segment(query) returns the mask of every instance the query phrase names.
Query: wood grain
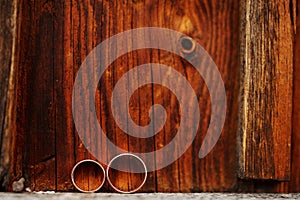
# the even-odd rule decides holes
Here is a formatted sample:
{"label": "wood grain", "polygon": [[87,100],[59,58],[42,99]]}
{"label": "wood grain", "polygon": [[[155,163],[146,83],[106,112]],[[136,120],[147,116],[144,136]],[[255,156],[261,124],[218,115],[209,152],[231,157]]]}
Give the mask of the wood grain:
{"label": "wood grain", "polygon": [[1,1],[0,4],[0,188],[7,187],[10,182],[12,178],[12,171],[15,167],[14,166],[14,157],[15,127],[15,122],[16,118],[15,111],[16,107],[15,94],[16,78],[15,80],[17,57],[16,51],[17,33],[17,25],[18,27],[17,18],[17,1]]}
{"label": "wood grain", "polygon": [[[54,46],[55,40],[54,36],[53,15],[54,11],[52,2],[44,1],[38,1],[31,5],[29,1],[24,1],[24,6],[26,10],[24,14],[29,14],[30,18],[22,20],[22,29],[28,30],[28,37],[26,41],[20,40],[26,47],[21,50],[20,69],[23,72],[19,74],[19,81],[23,80],[27,87],[19,88],[22,95],[18,101],[22,103],[24,100],[26,104],[19,115],[23,117],[22,121],[25,121],[21,130],[26,136],[25,141],[26,150],[25,161],[28,172],[27,182],[33,190],[55,190],[55,176],[56,172],[55,165],[55,116],[54,87]],[[26,26],[28,22],[30,26]]]}
{"label": "wood grain", "polygon": [[294,64],[293,79],[294,77],[293,84],[293,122],[292,127],[293,125],[292,131],[293,129],[292,136],[292,146],[291,169],[291,180],[289,184],[289,192],[299,192],[300,190],[300,172],[299,168],[300,164],[300,144],[299,146],[300,138],[300,106],[299,101],[300,103],[300,12],[299,14],[300,6],[300,1],[297,1],[297,5],[294,7],[297,7],[298,13],[297,17],[296,22],[294,22],[296,25],[296,30],[294,50]]}
{"label": "wood grain", "polygon": [[[111,112],[111,96],[115,85],[124,73],[141,64],[152,62],[160,63],[170,66],[186,77],[192,86],[200,100],[199,107],[201,111],[200,127],[195,140],[191,146],[180,159],[163,169],[148,174],[147,182],[140,192],[199,192],[203,191],[276,192],[299,191],[299,160],[297,156],[299,152],[299,140],[297,128],[293,128],[292,155],[292,174],[290,183],[239,180],[236,169],[236,133],[238,129],[238,94],[240,65],[239,54],[239,0],[222,1],[210,0],[199,1],[139,0],[110,1],[102,0],[90,0],[86,1],[76,0],[65,1],[53,0],[24,0],[19,2],[20,10],[19,34],[23,37],[17,41],[19,58],[18,62],[17,89],[17,130],[19,141],[25,143],[25,148],[18,146],[18,155],[15,159],[23,163],[24,167],[15,167],[15,177],[25,176],[27,186],[34,190],[75,191],[70,178],[71,170],[75,163],[86,158],[96,159],[97,155],[108,155],[106,147],[99,144],[98,140],[90,141],[89,147],[97,152],[95,157],[90,154],[81,141],[74,126],[71,103],[73,84],[80,66],[91,50],[104,40],[120,32],[134,28],[152,26],[168,28],[179,31],[191,37],[205,48],[215,62],[225,83],[227,99],[227,115],[221,138],[211,153],[201,160],[197,157],[210,120],[210,97],[202,78],[185,59],[165,51],[154,49],[147,49],[131,52],[118,58],[103,74],[96,93],[96,107],[99,123],[110,140],[122,148],[135,152],[148,152],[164,147],[176,135],[180,117],[180,107],[175,95],[168,89],[159,85],[148,84],[135,91],[130,100],[128,107],[134,122],[139,125],[147,125],[149,121],[149,108],[154,104],[160,104],[167,110],[167,121],[163,129],[154,137],[146,139],[135,138],[127,135],[116,124]],[[272,30],[276,28],[267,17],[265,31],[264,40],[251,40],[258,48],[255,55],[261,53],[260,44],[265,44],[265,61],[266,70],[275,69],[273,73],[282,75],[284,66],[290,66],[290,62],[281,65],[285,60],[289,61],[286,52],[290,46],[285,46],[289,41],[287,26],[291,25],[286,16],[280,18],[279,22],[273,19],[274,15],[270,10],[277,8],[275,3],[270,2],[263,5],[271,20],[281,25],[283,19],[287,20],[280,30],[287,35],[279,34],[274,44],[281,47],[272,53],[266,42],[274,38]],[[127,174],[127,178],[117,183],[129,189],[138,181],[139,177]],[[284,86],[276,84],[282,79],[269,80],[276,88],[276,99],[285,98],[281,94],[289,90]],[[83,187],[88,188],[92,179],[86,178],[87,173],[83,171],[77,177]],[[298,124],[298,109],[295,96],[294,105],[294,127]],[[289,112],[279,113],[277,117],[273,112],[273,121],[286,116]],[[113,192],[106,182],[100,192]],[[84,74],[81,78],[86,82],[94,78],[89,74]],[[273,96],[266,92],[264,102],[268,103]],[[260,79],[256,76],[258,84],[268,83],[267,79]],[[248,161],[250,168],[254,163],[261,164],[261,160]],[[281,14],[289,15],[291,10],[279,10]],[[79,109],[90,109],[89,105],[83,105]],[[253,21],[256,13],[250,13]],[[271,107],[267,107],[266,111],[274,111]],[[275,122],[276,130],[282,130]],[[282,107],[292,103],[283,102]],[[287,120],[282,120],[282,124],[288,124]],[[165,157],[156,157],[152,159],[165,159]],[[283,108],[278,106],[278,111],[282,112]],[[258,59],[258,67],[263,65]],[[254,119],[263,119],[256,115]],[[279,144],[275,144],[274,153]],[[291,79],[291,73],[286,76]],[[257,22],[250,25],[262,24]],[[295,56],[295,63],[299,63]],[[176,149],[172,154],[176,156]],[[277,134],[279,138],[286,139]],[[266,73],[266,78],[271,77]],[[265,113],[260,117],[266,117]]]}
{"label": "wood grain", "polygon": [[292,88],[293,56],[293,26],[292,22],[293,16],[293,10],[290,10],[290,6],[289,1],[280,0],[276,1],[262,1],[242,0],[241,5],[241,69],[239,125],[238,140],[239,146],[238,150],[239,154],[239,177],[244,178],[265,179],[286,180],[290,180],[291,146]]}
{"label": "wood grain", "polygon": [[74,189],[70,181],[70,174],[65,172],[70,172],[75,164],[75,146],[74,123],[73,125],[71,106],[70,108],[71,102],[72,87],[74,79],[74,72],[73,68],[65,67],[73,65],[73,43],[71,39],[73,34],[71,17],[72,15],[71,11],[72,9],[71,2],[68,1],[54,2],[54,37],[56,42],[54,44],[54,53],[55,57],[54,64],[54,81],[55,123],[56,165],[56,191],[69,191]]}
{"label": "wood grain", "polygon": [[[27,185],[36,190],[53,189],[62,191],[73,190],[69,175],[73,165],[80,160],[86,158],[94,158],[87,151],[81,142],[74,128],[71,110],[71,95],[74,78],[81,64],[90,51],[102,41],[117,33],[134,28],[148,26],[155,26],[173,29],[184,33],[192,37],[206,49],[219,67],[223,79],[228,90],[227,94],[229,110],[224,131],[220,140],[213,152],[200,161],[197,157],[209,120],[210,101],[208,92],[200,75],[183,59],[164,51],[152,50],[145,50],[129,53],[116,60],[106,71],[100,82],[96,97],[96,107],[99,120],[109,139],[122,148],[135,152],[148,152],[163,147],[175,136],[179,122],[179,107],[175,96],[167,89],[158,85],[147,85],[141,88],[132,96],[129,107],[133,120],[138,124],[145,125],[149,123],[148,110],[155,103],[161,104],[166,108],[169,119],[161,132],[154,137],[144,140],[130,137],[121,131],[115,123],[110,110],[110,101],[113,88],[122,75],[137,65],[152,62],[156,62],[172,66],[186,77],[191,83],[199,98],[203,99],[200,104],[201,112],[201,128],[193,145],[179,160],[164,169],[149,174],[146,184],[141,190],[145,192],[157,191],[166,192],[210,191],[220,188],[224,190],[234,187],[235,181],[235,144],[225,148],[227,141],[235,141],[233,132],[237,129],[235,121],[229,119],[237,115],[238,60],[236,59],[238,47],[238,22],[237,1],[224,2],[196,1],[187,2],[181,1],[176,2],[164,1],[125,1],[121,2],[92,0],[87,2],[77,1],[62,2],[58,1],[24,1],[23,6],[24,10],[23,15],[22,28],[25,38],[21,43],[20,82],[20,95],[18,103],[24,109],[18,114],[22,120],[17,129],[26,134],[25,164],[26,168]],[[90,147],[103,154],[106,150],[91,141]],[[129,188],[137,181],[135,176],[130,175],[127,179]],[[103,190],[112,191],[106,183]],[[88,75],[84,75],[83,80],[88,81]],[[84,104],[81,109],[89,109]],[[219,38],[217,43],[214,38]]]}

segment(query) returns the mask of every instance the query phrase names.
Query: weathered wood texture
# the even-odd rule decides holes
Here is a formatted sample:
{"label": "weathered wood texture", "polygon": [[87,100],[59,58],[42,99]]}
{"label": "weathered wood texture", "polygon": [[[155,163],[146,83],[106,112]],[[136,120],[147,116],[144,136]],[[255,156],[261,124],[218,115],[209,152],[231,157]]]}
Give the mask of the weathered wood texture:
{"label": "weathered wood texture", "polygon": [[240,99],[238,142],[239,144],[238,152],[239,156],[239,177],[244,178],[285,180],[290,180],[291,146],[291,132],[292,106],[293,38],[294,33],[293,20],[293,11],[290,6],[290,1],[281,0],[269,1],[263,1],[241,0],[241,66]]}
{"label": "weathered wood texture", "polygon": [[[206,87],[202,79],[184,59],[164,51],[146,49],[132,52],[118,58],[105,72],[100,82],[96,97],[96,106],[99,122],[111,141],[123,148],[138,152],[146,152],[161,148],[175,136],[180,113],[176,97],[167,89],[158,85],[147,85],[140,88],[131,96],[130,113],[136,123],[142,125],[149,123],[148,110],[155,103],[163,104],[168,114],[167,122],[162,131],[155,136],[146,140],[129,137],[117,127],[111,113],[110,104],[113,87],[123,74],[134,67],[143,63],[156,62],[171,66],[185,76],[201,99],[199,106],[201,111],[200,128],[193,144],[181,158],[171,165],[161,170],[149,174],[146,184],[141,191],[148,192],[195,192],[204,191],[277,192],[300,191],[299,178],[299,132],[297,128],[293,128],[291,181],[286,183],[274,181],[266,182],[238,179],[236,169],[236,138],[238,114],[238,90],[240,65],[239,56],[239,0],[217,1],[178,1],[159,0],[151,1],[117,1],[95,0],[82,1],[76,0],[68,1],[50,0],[23,0],[18,2],[20,14],[18,35],[20,36],[16,45],[19,58],[17,80],[17,121],[15,135],[18,140],[14,150],[16,163],[12,181],[24,176],[26,180],[26,185],[33,190],[45,190],[74,191],[70,178],[71,169],[76,162],[85,158],[93,158],[85,148],[78,136],[72,119],[71,98],[74,79],[81,64],[90,51],[99,43],[117,33],[134,28],[148,26],[155,26],[173,29],[191,36],[207,50],[219,68],[227,91],[227,114],[224,128],[220,139],[211,153],[203,159],[198,159],[198,153],[210,119],[210,98]],[[294,126],[298,125],[299,110],[297,106],[298,97],[295,95],[294,108]],[[299,50],[299,35],[296,42],[295,68],[299,63],[297,57]],[[124,183],[129,182],[128,187],[137,179],[133,176],[128,176]],[[106,153],[96,143],[91,143],[91,147],[97,149],[99,153]],[[106,183],[101,191],[113,191]],[[298,80],[296,78],[294,91],[297,96]],[[89,186],[89,181],[85,181],[83,187]],[[280,14],[290,11],[279,9]],[[269,60],[276,64],[282,60],[277,60]],[[279,55],[282,48],[276,50]],[[281,42],[276,40],[275,46]],[[288,90],[283,86],[283,91]]]}
{"label": "weathered wood texture", "polygon": [[5,186],[9,183],[11,176],[11,171],[13,156],[13,134],[15,115],[15,75],[16,71],[15,67],[16,61],[15,48],[15,44],[17,36],[16,30],[17,22],[17,10],[16,1],[1,1],[0,4],[0,187]]}
{"label": "weathered wood texture", "polygon": [[292,143],[291,172],[291,180],[289,184],[290,188],[290,192],[299,192],[300,190],[300,144],[300,89],[300,12],[299,14],[300,8],[300,1],[297,1],[297,9],[298,13],[296,21],[296,33],[294,45],[294,56],[293,87],[293,116],[292,131],[293,129],[292,136]]}
{"label": "weathered wood texture", "polygon": [[[176,69],[186,77],[200,98],[201,120],[200,128],[193,144],[181,158],[171,165],[156,172],[149,173],[147,181],[141,191],[182,192],[198,191],[229,190],[236,185],[235,158],[235,134],[237,130],[237,114],[238,76],[239,70],[238,51],[239,17],[237,0],[223,1],[102,1],[98,0],[82,1],[37,1],[23,0],[22,5],[22,34],[19,70],[18,104],[20,109],[18,113],[20,120],[17,131],[25,134],[24,174],[27,186],[34,190],[51,190],[55,189],[61,191],[74,190],[70,178],[70,170],[76,162],[82,159],[91,157],[81,142],[74,128],[71,109],[71,98],[73,82],[80,65],[88,54],[97,44],[113,35],[133,28],[149,26],[155,26],[173,29],[189,35],[202,45],[212,57],[219,68],[227,90],[228,106],[227,116],[222,136],[213,151],[205,158],[200,160],[197,156],[210,119],[210,98],[206,87],[200,75],[183,59],[164,51],[146,49],[133,52],[119,58],[107,69],[99,84],[99,90],[96,95],[96,107],[100,123],[110,140],[120,147],[138,152],[148,152],[162,147],[172,139],[177,131],[179,115],[179,105],[173,93],[165,88],[158,85],[146,85],[135,92],[130,103],[130,110],[133,120],[138,124],[145,125],[149,123],[148,110],[153,103],[160,103],[167,109],[168,119],[164,129],[154,137],[145,140],[130,137],[120,130],[115,123],[110,108],[110,104],[113,87],[123,74],[134,67],[143,63],[156,62],[168,65]],[[136,178],[128,175],[128,188],[135,182]],[[100,153],[105,153],[96,143],[91,143],[91,147],[98,149]],[[103,191],[111,191],[107,184],[103,187]]]}

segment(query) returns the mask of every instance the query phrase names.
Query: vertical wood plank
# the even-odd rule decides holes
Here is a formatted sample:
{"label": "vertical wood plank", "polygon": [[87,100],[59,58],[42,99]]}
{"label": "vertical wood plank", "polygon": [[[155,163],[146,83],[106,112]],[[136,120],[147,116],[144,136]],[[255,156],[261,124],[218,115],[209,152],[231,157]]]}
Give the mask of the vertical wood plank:
{"label": "vertical wood plank", "polygon": [[[104,73],[99,82],[97,93],[97,99],[96,103],[99,109],[98,113],[99,113],[100,120],[101,126],[103,130],[106,134],[107,138],[101,138],[101,141],[110,139],[111,141],[115,142],[116,130],[115,124],[110,120],[111,116],[110,105],[110,98],[113,90],[114,82],[114,73],[111,65]],[[97,19],[100,23],[98,24],[97,29],[98,44],[104,40],[110,37],[110,31],[109,27],[111,19],[111,13],[109,12],[112,7],[112,2],[96,1],[95,8]],[[98,146],[98,155],[102,155],[106,159],[106,163],[110,162],[107,157],[109,153],[105,146]],[[109,185],[107,181],[104,187],[104,191],[114,191]]]}
{"label": "vertical wood plank", "polygon": [[16,107],[16,94],[15,90],[16,88],[17,58],[16,50],[17,36],[17,12],[18,10],[17,1],[1,1],[0,4],[0,188],[7,188],[11,180],[12,176],[12,170],[18,167],[13,165],[15,160],[13,157],[15,154],[14,144],[15,140],[15,127],[16,113],[15,115]]}
{"label": "vertical wood plank", "polygon": [[[238,41],[235,39],[239,37],[238,24],[238,1],[233,0],[224,2],[220,1],[195,1],[189,4],[184,3],[183,18],[182,22],[177,29],[186,32],[200,44],[204,47],[216,64],[219,70],[225,86],[227,98],[227,108],[226,117],[222,133],[220,138],[213,150],[203,159],[197,158],[198,153],[210,122],[211,108],[209,93],[204,82],[198,74],[193,72],[192,68],[186,67],[187,78],[199,96],[200,118],[199,130],[192,146],[180,159],[180,191],[186,192],[209,191],[213,191],[217,188],[221,191],[232,189],[236,185],[235,159],[235,134],[232,134],[237,130],[236,121],[238,102],[238,82],[239,64],[236,58],[238,55]],[[191,13],[197,13],[196,16],[185,10],[193,10],[197,10]],[[183,24],[189,24],[187,29]],[[201,65],[202,59],[197,60]],[[209,66],[206,73],[210,73]],[[211,80],[215,80],[212,75]]]}
{"label": "vertical wood plank", "polygon": [[53,83],[54,46],[53,23],[53,6],[52,2],[44,1],[24,1],[23,10],[26,10],[23,16],[24,30],[28,30],[27,40],[21,42],[20,50],[22,55],[19,66],[20,75],[17,77],[20,85],[26,84],[26,87],[22,88],[18,97],[18,102],[26,101],[20,115],[23,127],[21,129],[26,138],[25,142],[26,152],[24,162],[27,166],[26,184],[33,190],[56,190],[55,153],[55,117]]}
{"label": "vertical wood plank", "polygon": [[34,166],[30,163],[34,163],[34,155],[29,156],[31,152],[30,147],[33,143],[32,139],[28,133],[26,134],[28,121],[25,119],[28,119],[27,114],[28,114],[27,110],[28,104],[27,98],[28,76],[28,70],[25,66],[29,66],[33,65],[33,59],[30,59],[35,51],[34,46],[34,41],[29,39],[35,37],[35,30],[33,22],[34,14],[34,7],[25,0],[20,4],[22,9],[21,20],[20,31],[24,40],[19,40],[19,56],[20,56],[18,65],[17,88],[17,128],[16,126],[17,131],[24,139],[24,152],[22,156],[22,160],[24,167],[24,175],[26,182],[26,187],[34,188]]}
{"label": "vertical wood plank", "polygon": [[[93,0],[89,1],[83,1],[75,0],[71,3],[72,9],[71,7],[72,14],[71,14],[73,37],[73,65],[67,67],[73,68],[73,82],[82,63],[90,51],[94,48],[93,43],[93,29],[95,26],[94,24],[95,22],[93,18],[94,9],[94,5]],[[89,134],[90,124],[84,124],[87,134],[84,139],[87,141],[88,146],[85,146],[77,133],[75,129],[75,143],[74,147],[75,157],[75,161],[78,162],[84,159],[91,159],[92,157],[87,148],[95,148],[96,144],[95,141],[90,138]],[[89,190],[89,172],[83,171],[80,176],[78,176],[83,185],[84,189]],[[82,74],[81,78],[83,82],[89,82],[92,77],[92,74]],[[75,109],[89,109],[89,105],[83,102],[82,107]],[[79,96],[74,97],[79,98],[84,102],[87,97]],[[70,110],[72,108],[70,104],[68,104]],[[79,116],[82,117],[89,117],[87,116]],[[73,84],[72,87],[73,90]]]}
{"label": "vertical wood plank", "polygon": [[29,121],[27,129],[29,134],[34,137],[33,151],[30,153],[35,155],[34,167],[35,171],[35,190],[56,190],[55,147],[55,118],[54,95],[54,46],[55,41],[54,36],[54,20],[53,16],[54,12],[54,7],[53,2],[49,1],[34,1],[35,10],[34,8],[36,23],[36,37],[32,39],[36,40],[36,46],[34,56],[40,59],[34,59],[34,66],[27,66],[30,70],[28,77],[28,82],[29,86],[27,91],[29,104],[28,107],[28,111],[32,117]]}
{"label": "vertical wood plank", "polygon": [[[293,121],[292,144],[292,156],[291,165],[292,163],[291,170],[291,179],[289,183],[289,192],[299,192],[300,190],[300,134],[300,11],[300,1],[297,1],[297,5],[295,1],[294,2],[294,6],[297,7],[298,13],[295,24],[296,24],[295,42],[294,51],[294,64],[293,79],[294,77],[293,86]],[[296,15],[296,13],[293,14]]]}
{"label": "vertical wood plank", "polygon": [[69,191],[74,189],[70,181],[70,172],[75,164],[74,133],[74,127],[71,107],[72,93],[72,88],[74,79],[73,70],[73,40],[72,32],[73,34],[72,25],[72,7],[71,1],[55,1],[54,35],[55,39],[54,49],[56,58],[54,61],[54,68],[55,108],[56,118],[55,122],[56,142],[56,179],[57,191]]}
{"label": "vertical wood plank", "polygon": [[291,144],[291,125],[292,103],[292,79],[293,47],[293,28],[292,24],[293,14],[293,10],[290,10],[290,1],[281,0],[269,1],[263,1],[241,0],[241,61],[240,86],[240,100],[239,123],[238,139],[239,169],[239,177],[244,178],[265,179],[286,180],[290,180]]}

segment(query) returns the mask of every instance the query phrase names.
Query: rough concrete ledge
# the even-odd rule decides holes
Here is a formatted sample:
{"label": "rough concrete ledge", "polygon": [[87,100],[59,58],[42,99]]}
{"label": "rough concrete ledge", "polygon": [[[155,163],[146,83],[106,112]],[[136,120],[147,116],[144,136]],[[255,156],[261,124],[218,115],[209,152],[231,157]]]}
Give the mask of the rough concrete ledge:
{"label": "rough concrete ledge", "polygon": [[92,200],[96,199],[115,200],[144,200],[142,199],[149,200],[181,200],[198,199],[219,200],[217,199],[223,200],[248,199],[246,200],[257,199],[300,199],[300,193],[294,194],[247,194],[225,193],[191,193],[187,194],[177,193],[150,193],[126,194],[100,193],[84,194],[86,193],[24,193],[0,193],[0,199],[7,200],[55,200],[87,200],[92,199]]}

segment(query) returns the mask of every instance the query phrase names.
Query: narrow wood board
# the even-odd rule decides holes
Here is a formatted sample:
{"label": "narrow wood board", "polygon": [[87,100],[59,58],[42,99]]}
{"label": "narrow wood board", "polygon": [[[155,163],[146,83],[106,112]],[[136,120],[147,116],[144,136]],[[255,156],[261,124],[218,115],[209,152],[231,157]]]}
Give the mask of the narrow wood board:
{"label": "narrow wood board", "polygon": [[290,5],[290,1],[281,0],[269,1],[267,2],[263,1],[241,0],[241,64],[240,89],[240,103],[239,120],[238,143],[239,171],[239,177],[243,178],[260,179],[289,180],[290,176],[291,157],[292,107],[293,50],[293,39],[294,29],[293,25],[294,11]]}
{"label": "narrow wood board", "polygon": [[0,188],[5,187],[10,183],[12,177],[12,173],[14,166],[14,154],[13,152],[14,148],[15,136],[16,104],[15,92],[16,80],[16,64],[18,60],[16,52],[17,34],[17,25],[18,27],[17,18],[17,1],[1,1],[0,4]]}

